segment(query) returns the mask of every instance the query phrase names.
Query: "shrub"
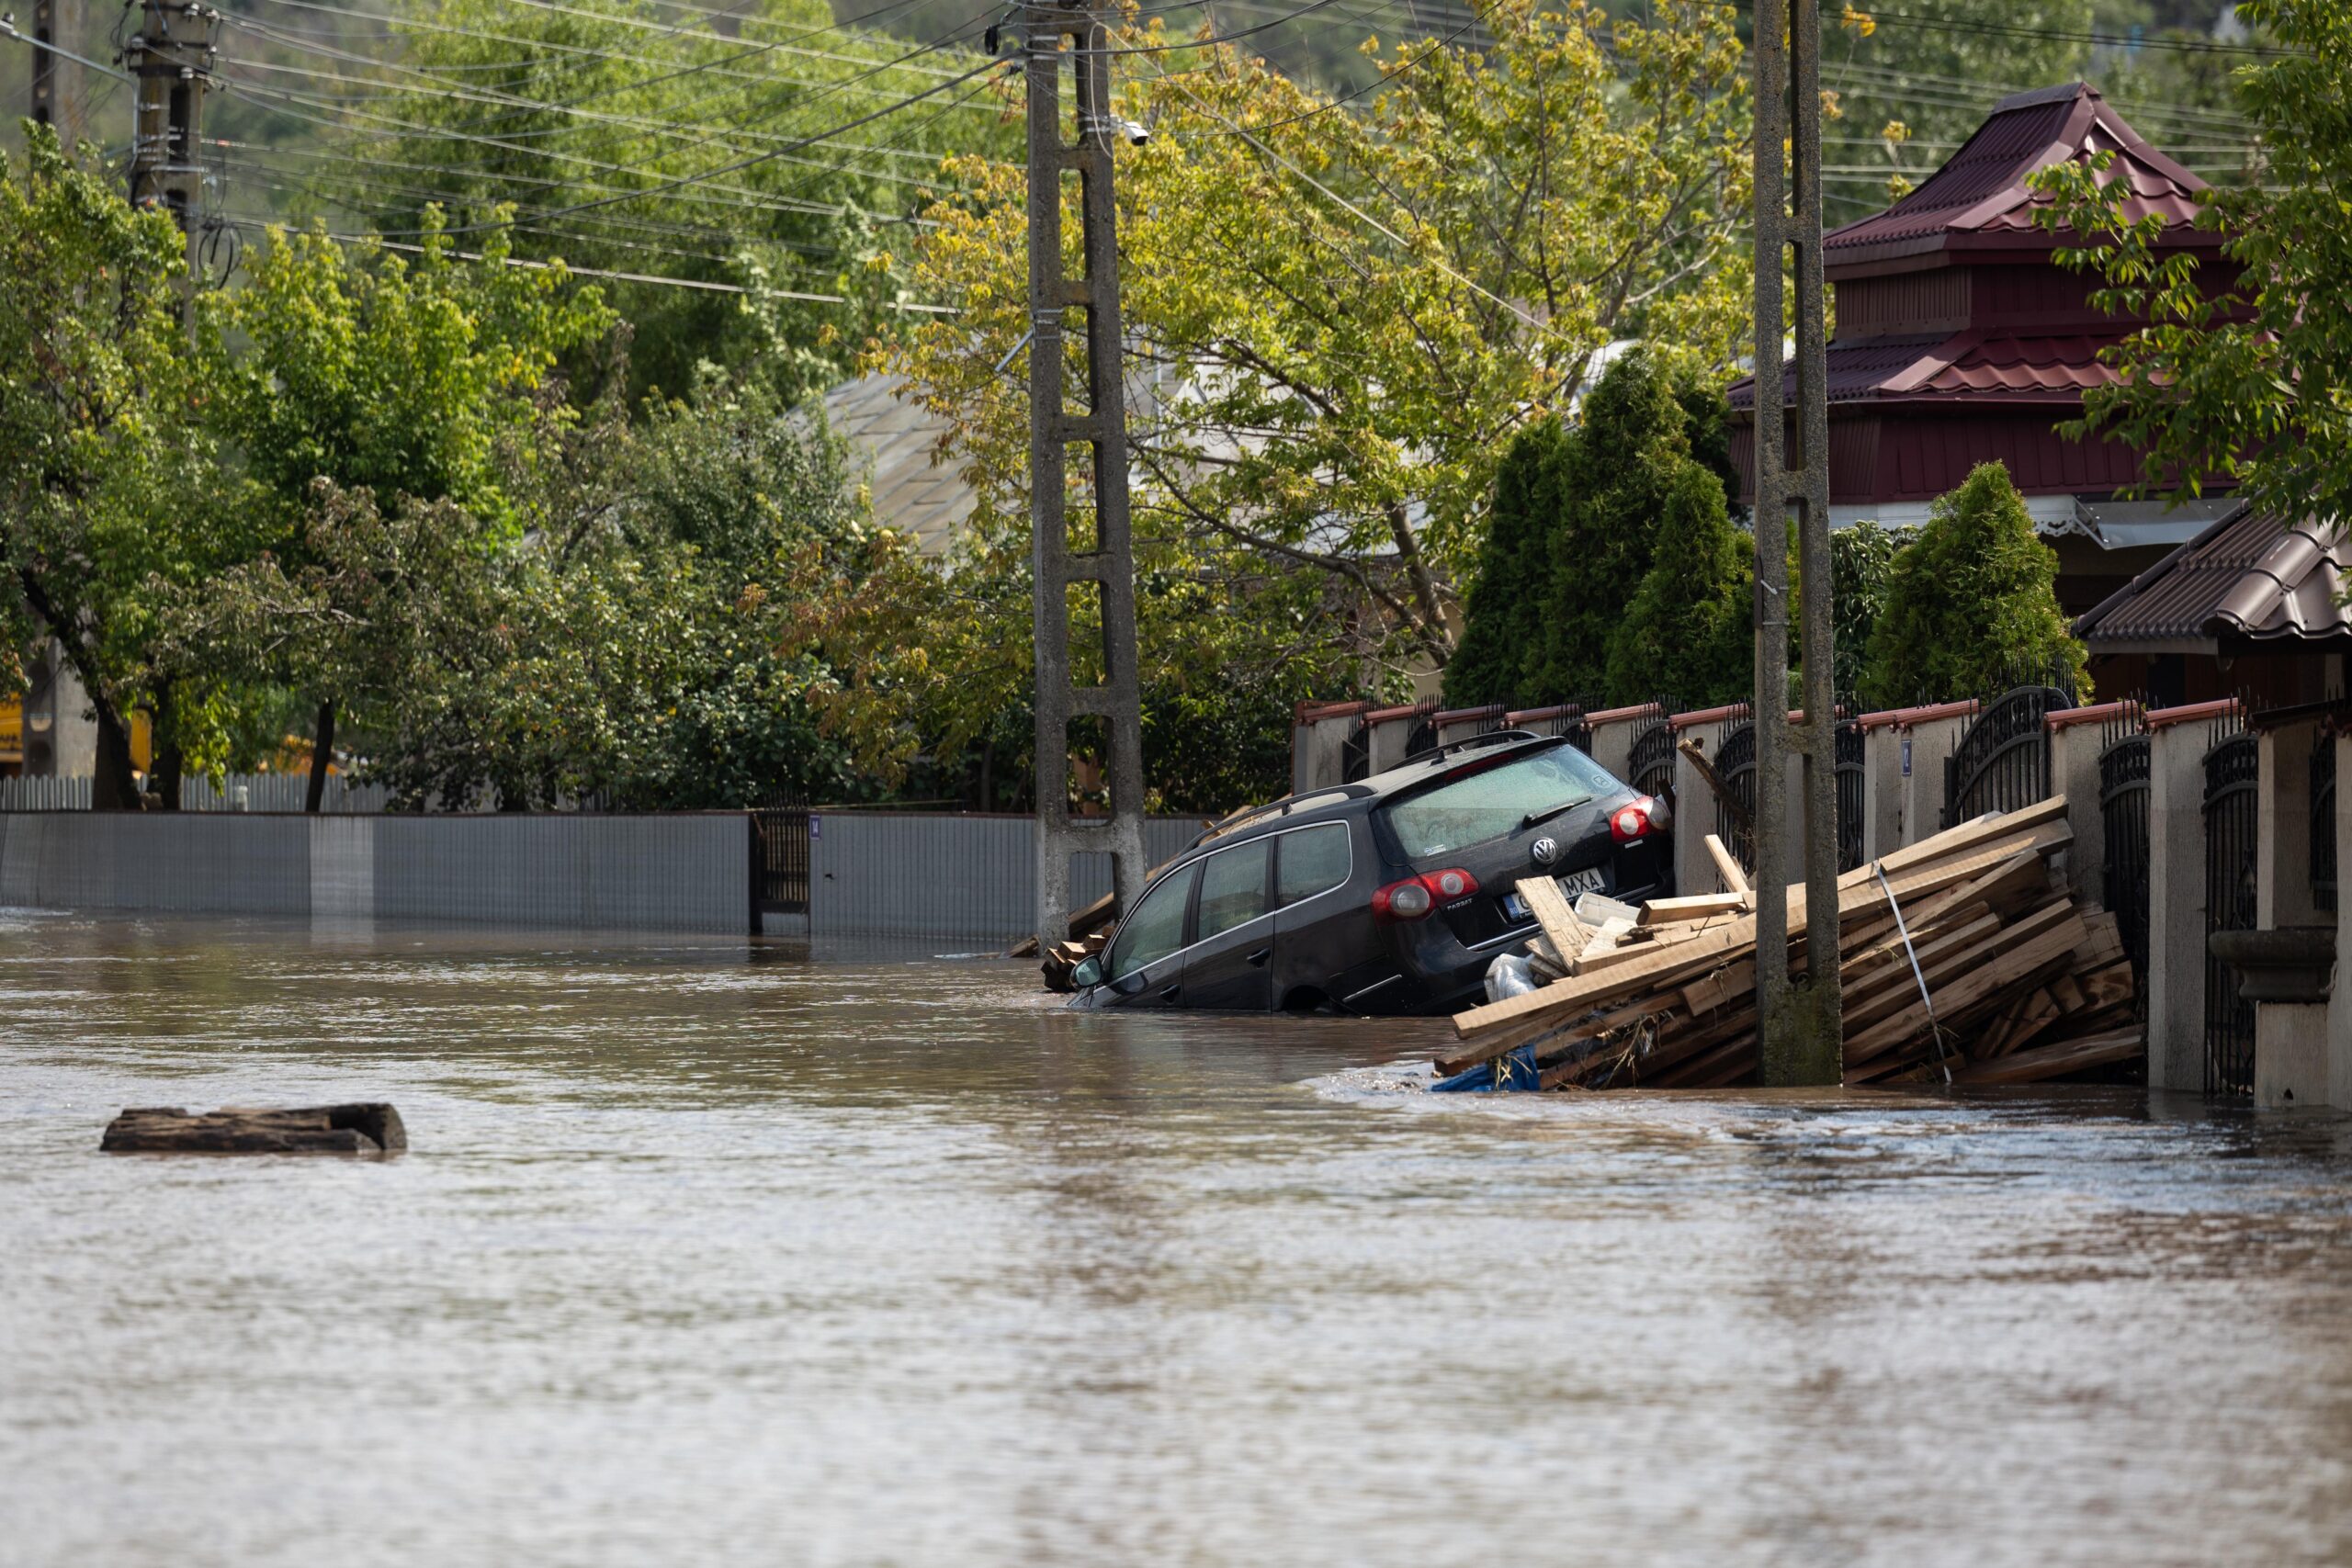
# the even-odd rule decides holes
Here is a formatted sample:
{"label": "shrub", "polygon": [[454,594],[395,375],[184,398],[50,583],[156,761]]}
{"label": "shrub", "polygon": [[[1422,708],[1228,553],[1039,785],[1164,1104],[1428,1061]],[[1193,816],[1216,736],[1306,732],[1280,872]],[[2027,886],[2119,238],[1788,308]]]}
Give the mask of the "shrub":
{"label": "shrub", "polygon": [[1569,438],[1557,419],[1550,417],[1521,432],[1499,462],[1477,577],[1466,598],[1463,635],[1444,671],[1444,695],[1450,705],[1471,706],[1492,702],[1514,703],[1528,698],[1545,647],[1545,625],[1558,503],[1558,466]]}
{"label": "shrub", "polygon": [[1606,688],[1613,701],[1631,702],[1662,690],[1691,703],[1705,705],[1746,696],[1754,667],[1751,604],[1752,547],[1748,537],[1730,523],[1723,484],[1716,475],[1696,461],[1685,461],[1674,477],[1656,532],[1654,559],[1611,635]]}
{"label": "shrub", "polygon": [[2020,667],[2050,670],[2055,683],[2083,693],[2086,660],[2082,645],[2070,635],[2055,597],[2056,554],[2038,537],[2021,498],[1998,461],[1979,465],[1958,489],[1935,502],[1929,521],[1894,558],[1884,605],[1871,637],[1861,691],[1865,702],[1881,706],[1991,693]]}

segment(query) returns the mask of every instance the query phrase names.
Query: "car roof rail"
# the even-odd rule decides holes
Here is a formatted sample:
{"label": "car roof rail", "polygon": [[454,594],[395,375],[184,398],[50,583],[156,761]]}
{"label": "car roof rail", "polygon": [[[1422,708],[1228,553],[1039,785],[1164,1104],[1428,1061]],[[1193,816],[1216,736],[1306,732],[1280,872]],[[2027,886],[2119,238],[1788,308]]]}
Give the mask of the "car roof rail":
{"label": "car roof rail", "polygon": [[1319,801],[1334,795],[1348,799],[1363,798],[1379,793],[1360,781],[1351,781],[1292,794],[1261,805],[1245,807],[1210,823],[1186,847],[1187,851],[1243,825],[1269,816],[1286,816],[1302,802]]}
{"label": "car roof rail", "polygon": [[1405,766],[1419,761],[1487,746],[1532,739],[1554,739],[1541,736],[1531,730],[1508,728],[1484,732],[1475,736],[1429,748],[1407,757],[1398,766]]}

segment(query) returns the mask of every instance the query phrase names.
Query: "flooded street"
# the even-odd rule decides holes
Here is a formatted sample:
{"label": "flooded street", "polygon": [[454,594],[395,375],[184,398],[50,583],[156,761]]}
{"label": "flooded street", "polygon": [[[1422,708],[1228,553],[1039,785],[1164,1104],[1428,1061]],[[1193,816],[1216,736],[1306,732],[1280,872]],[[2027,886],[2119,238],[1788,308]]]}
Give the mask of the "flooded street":
{"label": "flooded street", "polygon": [[[0,915],[0,1564],[1376,1563],[2322,1563],[2352,1561],[2352,1120],[2236,1112],[2106,1089],[1975,1095],[1423,1097],[1409,1087],[1443,1024],[1069,1014],[1004,962],[815,962],[793,945],[653,945],[486,935],[293,931]],[[414,1151],[391,1162],[99,1156],[99,1132],[123,1105],[303,1104],[356,1098],[395,1101]]]}

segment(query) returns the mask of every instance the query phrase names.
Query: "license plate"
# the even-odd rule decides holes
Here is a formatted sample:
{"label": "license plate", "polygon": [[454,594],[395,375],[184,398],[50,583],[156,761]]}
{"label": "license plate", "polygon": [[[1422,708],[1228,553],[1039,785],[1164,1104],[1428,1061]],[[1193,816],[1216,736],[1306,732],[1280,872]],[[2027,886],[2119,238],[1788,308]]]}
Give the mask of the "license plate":
{"label": "license plate", "polygon": [[[1564,893],[1572,899],[1581,893],[1603,890],[1605,879],[1602,869],[1597,867],[1559,876],[1555,879]],[[1515,890],[1504,895],[1503,905],[1507,917],[1515,921],[1529,918],[1530,912],[1524,900]]]}

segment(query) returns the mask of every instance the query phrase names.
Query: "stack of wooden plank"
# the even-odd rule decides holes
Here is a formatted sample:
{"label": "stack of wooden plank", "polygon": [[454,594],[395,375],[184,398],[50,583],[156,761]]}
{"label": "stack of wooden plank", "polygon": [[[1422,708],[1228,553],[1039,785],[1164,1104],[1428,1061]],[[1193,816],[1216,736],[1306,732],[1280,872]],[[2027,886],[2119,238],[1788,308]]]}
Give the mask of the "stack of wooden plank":
{"label": "stack of wooden plank", "polygon": [[[2018,1083],[2054,1077],[2135,1059],[2144,1051],[2132,980],[2115,918],[2072,895],[2051,863],[2070,842],[2064,796],[1951,829],[1840,877],[1838,919],[1846,1082]],[[1550,878],[1530,878],[1518,886],[1544,931],[1529,947],[1537,988],[1456,1015],[1457,1044],[1435,1064],[1449,1076],[1531,1048],[1543,1088],[1722,1087],[1752,1081],[1758,1066],[1755,893],[1720,840],[1707,840],[1724,892],[1656,900],[1595,925],[1581,919]],[[1785,889],[1792,968],[1805,964],[1806,893],[1801,884]]]}
{"label": "stack of wooden plank", "polygon": [[[1041,966],[1047,988],[1057,992],[1069,992],[1075,988],[1073,977],[1075,969],[1086,958],[1101,952],[1108,941],[1110,931],[1107,925],[1079,939],[1057,943]],[[1027,944],[1035,952],[1035,938]]]}

